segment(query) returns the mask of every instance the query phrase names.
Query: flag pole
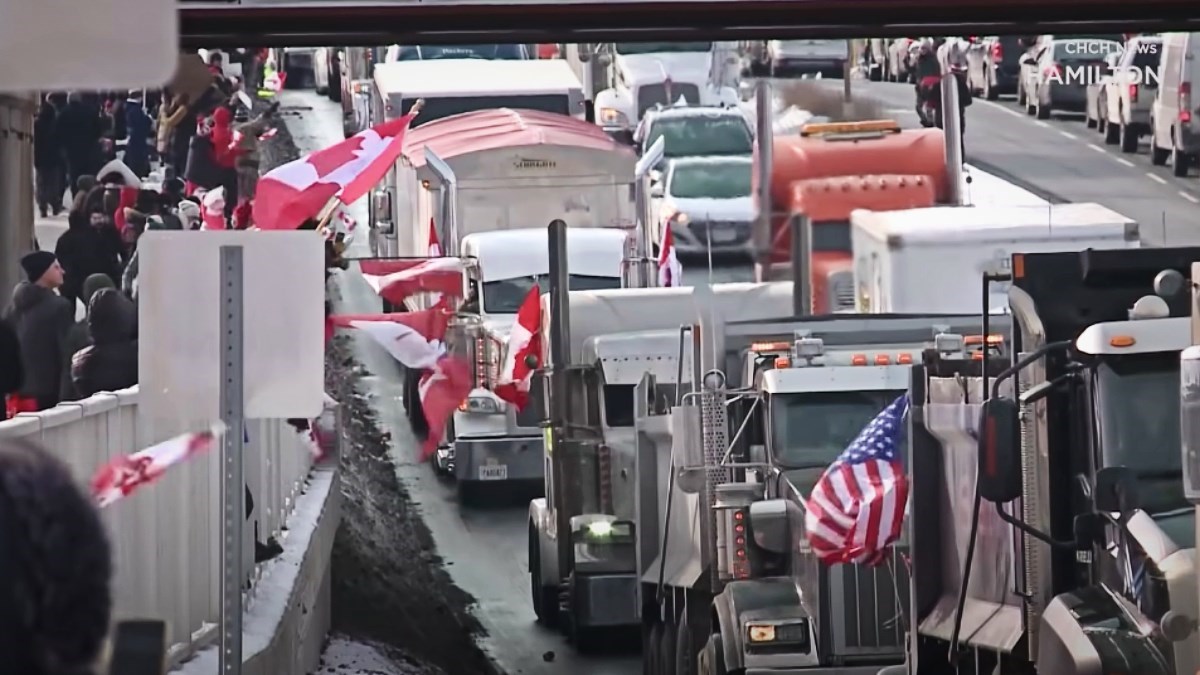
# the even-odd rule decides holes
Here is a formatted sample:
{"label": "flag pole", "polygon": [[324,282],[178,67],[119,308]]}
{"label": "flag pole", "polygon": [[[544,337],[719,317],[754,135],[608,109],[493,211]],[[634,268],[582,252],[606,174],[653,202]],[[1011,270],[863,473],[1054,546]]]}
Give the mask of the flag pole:
{"label": "flag pole", "polygon": [[[329,223],[341,202],[339,195],[333,195],[318,214],[318,223],[316,229],[319,232],[325,229]],[[418,115],[425,105],[425,99],[420,97],[410,108],[408,114],[411,117]]]}

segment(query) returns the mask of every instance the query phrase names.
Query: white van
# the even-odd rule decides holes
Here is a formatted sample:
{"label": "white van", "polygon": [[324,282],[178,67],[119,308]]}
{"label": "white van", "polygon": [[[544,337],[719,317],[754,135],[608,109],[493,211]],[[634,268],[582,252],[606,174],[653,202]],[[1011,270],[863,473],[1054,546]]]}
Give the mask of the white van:
{"label": "white van", "polygon": [[1184,177],[1200,156],[1200,126],[1193,117],[1199,112],[1192,94],[1193,83],[1200,83],[1200,61],[1196,58],[1200,49],[1200,33],[1164,33],[1163,38],[1163,51],[1159,69],[1159,85],[1151,112],[1151,160],[1154,165],[1163,165],[1171,159],[1174,175]]}

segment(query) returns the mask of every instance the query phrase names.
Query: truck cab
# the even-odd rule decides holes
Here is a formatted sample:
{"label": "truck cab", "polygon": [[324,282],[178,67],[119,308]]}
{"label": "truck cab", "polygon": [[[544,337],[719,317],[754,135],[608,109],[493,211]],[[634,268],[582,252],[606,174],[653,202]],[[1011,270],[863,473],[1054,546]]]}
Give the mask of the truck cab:
{"label": "truck cab", "polygon": [[735,83],[725,84],[737,66],[726,64],[731,59],[736,59],[736,51],[724,43],[702,42],[648,42],[644,43],[611,43],[601,46],[594,56],[608,61],[607,88],[595,95],[596,122],[609,133],[628,142],[635,128],[646,112],[658,105],[670,105],[682,99],[690,105],[737,105],[741,101]]}
{"label": "truck cab", "polygon": [[[541,484],[543,473],[540,393],[534,387],[529,402],[522,411],[498,398],[491,390],[497,384],[511,332],[515,329],[518,311],[533,287],[547,287],[548,257],[546,230],[538,228],[471,233],[462,238],[461,254],[475,263],[466,267],[464,301],[452,327],[453,339],[475,367],[473,392],[454,414],[449,444],[436,451],[435,466],[456,478],[461,502],[478,501],[483,484]],[[569,242],[568,255],[572,264],[571,286],[574,291],[621,288],[620,270],[625,248],[626,232],[614,229],[598,228],[575,231]]]}

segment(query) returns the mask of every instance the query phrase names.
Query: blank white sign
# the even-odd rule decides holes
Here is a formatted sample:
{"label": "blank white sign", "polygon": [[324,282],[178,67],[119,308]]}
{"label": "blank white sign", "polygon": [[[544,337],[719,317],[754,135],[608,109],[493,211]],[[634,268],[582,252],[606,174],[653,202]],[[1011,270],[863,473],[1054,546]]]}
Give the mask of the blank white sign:
{"label": "blank white sign", "polygon": [[179,47],[178,8],[175,2],[167,0],[0,0],[0,92],[37,91],[79,89],[94,90],[133,89],[162,86],[173,77]]}
{"label": "blank white sign", "polygon": [[324,401],[324,247],[322,237],[311,231],[275,232],[210,231],[178,232],[149,231],[139,241],[138,309],[139,319],[139,410],[155,419],[187,420],[219,418],[220,386],[220,248],[231,244],[243,247],[244,412],[248,418],[315,418],[322,412]]}

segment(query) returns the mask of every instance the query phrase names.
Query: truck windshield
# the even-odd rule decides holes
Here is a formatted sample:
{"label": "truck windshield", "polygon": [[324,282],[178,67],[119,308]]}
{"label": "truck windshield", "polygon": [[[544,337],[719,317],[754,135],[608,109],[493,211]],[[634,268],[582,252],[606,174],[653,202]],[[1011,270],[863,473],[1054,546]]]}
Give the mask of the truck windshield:
{"label": "truck windshield", "polygon": [[520,44],[469,44],[465,45],[407,46],[400,46],[395,60],[402,61],[462,59],[497,60],[524,60],[529,58],[524,46]]}
{"label": "truck windshield", "polygon": [[[904,392],[898,391],[870,391],[866,392],[828,392],[775,394],[771,396],[770,410],[771,426],[770,444],[774,462],[783,469],[823,469],[831,464],[875,417]],[[907,447],[903,440],[900,448],[902,455]]]}
{"label": "truck windshield", "polygon": [[747,197],[751,194],[751,164],[744,162],[701,162],[678,165],[672,171],[668,192],[671,196],[685,199],[696,198],[729,199]]}
{"label": "truck windshield", "polygon": [[[454,115],[480,110],[500,108],[514,108],[535,110],[566,115],[572,114],[569,96],[566,91],[562,94],[526,95],[470,96],[445,98],[426,98],[424,107],[412,123],[414,127]],[[407,111],[415,100],[405,100],[401,108]]]}
{"label": "truck windshield", "polygon": [[712,42],[638,42],[634,43],[614,43],[617,54],[630,55],[661,53],[700,52],[709,52],[712,48]]}
{"label": "truck windshield", "polygon": [[748,123],[739,115],[701,116],[697,115],[655,120],[649,130],[644,147],[649,149],[660,137],[664,138],[664,157],[669,158],[690,156],[737,155],[751,155],[753,151],[753,142]]}
{"label": "truck windshield", "polygon": [[1139,500],[1145,512],[1155,515],[1190,507],[1183,494],[1180,425],[1180,374],[1178,353],[1137,355],[1105,359],[1098,367],[1097,417],[1099,421],[1103,466],[1127,466],[1135,472],[1139,480]]}
{"label": "truck windshield", "polygon": [[[540,275],[527,277],[486,282],[483,285],[483,311],[492,314],[516,314],[533,286],[536,282],[544,293],[549,289],[548,275]],[[622,287],[620,277],[609,277],[578,275],[570,275],[569,282],[570,290],[596,290]]]}

